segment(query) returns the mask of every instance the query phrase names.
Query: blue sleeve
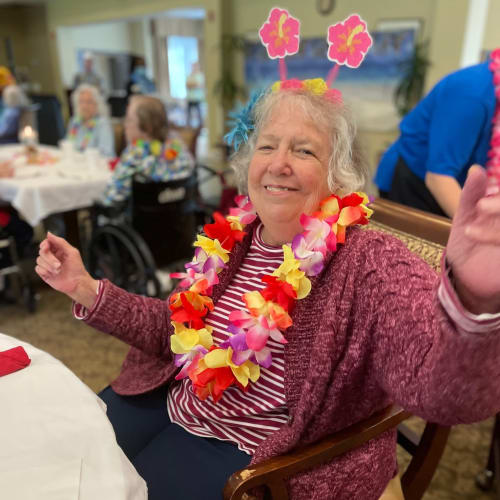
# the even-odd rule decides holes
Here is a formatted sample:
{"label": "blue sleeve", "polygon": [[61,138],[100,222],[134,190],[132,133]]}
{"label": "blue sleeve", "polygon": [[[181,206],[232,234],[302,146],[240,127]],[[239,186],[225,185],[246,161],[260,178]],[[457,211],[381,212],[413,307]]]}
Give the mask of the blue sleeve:
{"label": "blue sleeve", "polygon": [[447,94],[442,93],[436,101],[436,106],[433,110],[429,133],[429,145],[426,171],[439,174],[451,176],[457,178],[462,171],[470,166],[470,160],[478,144],[483,129],[487,124],[487,110],[480,100],[469,97],[458,97],[451,92]]}
{"label": "blue sleeve", "polygon": [[19,125],[20,110],[16,108],[6,108],[2,114],[2,118],[0,121],[0,138],[9,138],[15,136],[17,136]]}
{"label": "blue sleeve", "polygon": [[111,158],[115,156],[114,136],[110,122],[106,119],[101,119],[99,123],[98,136],[98,144],[97,146],[101,154],[107,157]]}

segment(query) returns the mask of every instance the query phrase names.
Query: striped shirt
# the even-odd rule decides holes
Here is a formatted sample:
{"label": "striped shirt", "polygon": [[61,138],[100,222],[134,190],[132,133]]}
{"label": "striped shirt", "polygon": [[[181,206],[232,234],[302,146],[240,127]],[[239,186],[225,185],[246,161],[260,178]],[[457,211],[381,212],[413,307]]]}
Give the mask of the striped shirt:
{"label": "striped shirt", "polygon": [[[260,377],[256,383],[250,383],[248,391],[244,392],[235,386],[228,387],[218,402],[214,404],[210,397],[201,402],[195,395],[189,378],[170,384],[167,404],[170,420],[180,425],[190,433],[200,436],[216,438],[236,443],[239,449],[249,454],[253,454],[258,445],[270,434],[277,430],[287,421],[288,415],[285,399],[284,386],[284,346],[270,338],[267,344],[272,354],[272,364],[269,369],[260,367]],[[261,236],[262,224],[255,231],[251,246],[238,271],[216,304],[214,310],[206,316],[206,324],[212,326],[214,343],[218,346],[232,334],[227,332],[229,313],[234,310],[247,309],[241,297],[246,292],[263,289],[265,285],[261,280],[263,276],[271,274],[283,261],[283,248],[270,246],[263,243]]]}

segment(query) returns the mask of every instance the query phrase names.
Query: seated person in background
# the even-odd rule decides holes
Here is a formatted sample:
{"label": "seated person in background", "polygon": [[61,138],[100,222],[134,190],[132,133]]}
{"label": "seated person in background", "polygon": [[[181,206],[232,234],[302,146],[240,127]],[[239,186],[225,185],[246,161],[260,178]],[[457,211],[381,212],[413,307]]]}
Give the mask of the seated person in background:
{"label": "seated person in background", "polygon": [[4,108],[0,118],[0,144],[17,143],[18,141],[19,129],[21,114],[28,104],[28,100],[19,86],[15,85],[9,85],[3,89],[2,97]]}
{"label": "seated person in background", "polygon": [[98,149],[103,156],[110,157],[114,157],[115,153],[114,146],[114,137],[111,125],[108,116],[107,106],[97,88],[88,84],[82,84],[72,93],[72,103],[75,114],[71,119],[68,126],[66,138],[72,142],[74,147],[78,151],[84,151],[88,148],[93,148]]}
{"label": "seated person in background", "polygon": [[381,159],[375,178],[381,197],[436,214],[453,217],[457,210],[461,193],[469,168],[474,164],[486,165],[490,148],[494,147],[492,133],[494,116],[499,116],[494,88],[500,84],[500,63],[494,59],[500,57],[500,50],[492,53],[489,61],[454,72],[442,79],[418,105],[401,121],[399,138],[387,151]]}
{"label": "seated person in background", "polygon": [[[0,208],[0,238],[12,236],[14,239],[16,246],[16,250],[19,256],[22,257],[26,248],[27,248],[33,237],[33,228],[26,222],[19,217],[14,209],[9,210]],[[13,176],[13,170],[11,165],[7,162],[0,162],[0,178],[11,177]],[[10,264],[10,255],[5,252],[0,251],[0,269]]]}
{"label": "seated person in background", "polygon": [[147,96],[133,96],[128,105],[125,120],[125,134],[127,146],[120,158],[105,192],[103,204],[108,205],[127,200],[131,192],[132,180],[135,175],[140,174],[140,179],[147,181],[163,181],[183,179],[191,175],[194,168],[194,160],[184,144],[177,138],[169,138],[166,112],[164,105],[159,99]]}
{"label": "seated person in background", "polygon": [[[196,254],[180,284],[167,301],[130,294],[106,280],[96,281],[85,270],[78,250],[51,234],[41,243],[36,271],[49,285],[74,299],[74,315],[89,325],[127,342],[132,347],[117,380],[102,392],[118,442],[148,485],[149,499],[218,500],[227,478],[236,470],[311,443],[359,422],[393,402],[426,419],[448,425],[478,421],[500,411],[500,194],[485,198],[486,176],[481,168],[471,170],[452,227],[441,277],[393,236],[354,226],[368,223],[367,195],[355,193],[367,182],[368,169],[360,154],[354,122],[337,92],[318,79],[304,82],[296,80],[279,82],[240,113],[237,127],[228,136],[238,148],[231,161],[239,180],[240,191],[248,194],[228,218],[205,225],[205,237],[198,236]],[[291,478],[287,485],[292,499],[378,500],[396,471],[396,432],[392,429],[347,454]]]}

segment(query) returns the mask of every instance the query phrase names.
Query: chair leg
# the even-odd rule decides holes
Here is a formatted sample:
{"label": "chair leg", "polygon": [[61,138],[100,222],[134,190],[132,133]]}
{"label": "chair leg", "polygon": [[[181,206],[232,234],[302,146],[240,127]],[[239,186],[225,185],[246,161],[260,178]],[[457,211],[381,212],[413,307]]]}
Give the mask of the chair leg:
{"label": "chair leg", "polygon": [[476,484],[481,490],[486,491],[491,489],[494,481],[496,481],[497,487],[497,498],[500,498],[500,468],[497,466],[500,462],[500,414],[497,414],[495,418],[487,464],[485,469],[476,476]]}

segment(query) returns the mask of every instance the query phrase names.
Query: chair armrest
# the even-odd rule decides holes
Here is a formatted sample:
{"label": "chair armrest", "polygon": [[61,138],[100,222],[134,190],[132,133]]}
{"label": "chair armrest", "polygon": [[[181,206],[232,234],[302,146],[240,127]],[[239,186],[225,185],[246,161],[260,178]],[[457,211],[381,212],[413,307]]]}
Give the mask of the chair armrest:
{"label": "chair armrest", "polygon": [[410,417],[410,413],[393,404],[365,420],[329,436],[318,442],[293,451],[287,454],[269,459],[236,472],[229,479],[224,489],[224,500],[241,500],[245,492],[256,487],[267,485],[271,491],[273,500],[288,498],[285,480],[289,477],[299,472],[329,461],[338,456],[365,443],[371,439],[394,427],[404,420]]}

